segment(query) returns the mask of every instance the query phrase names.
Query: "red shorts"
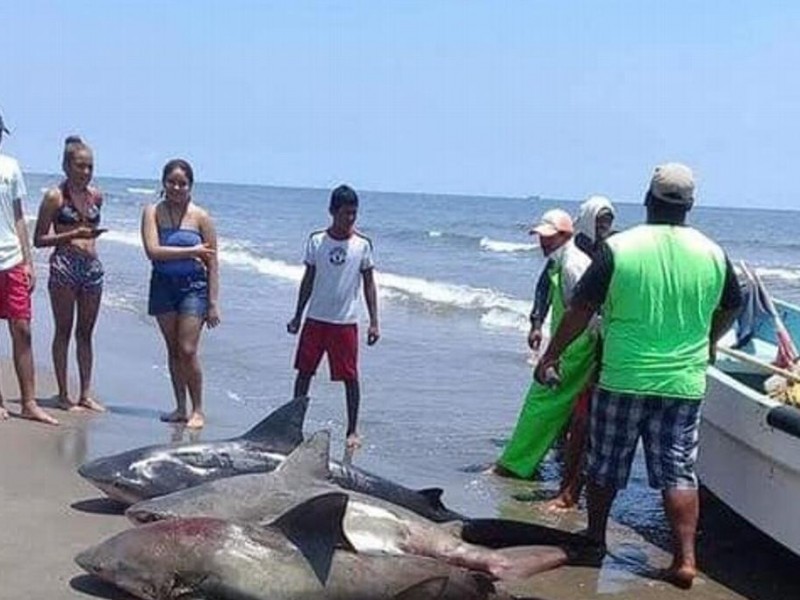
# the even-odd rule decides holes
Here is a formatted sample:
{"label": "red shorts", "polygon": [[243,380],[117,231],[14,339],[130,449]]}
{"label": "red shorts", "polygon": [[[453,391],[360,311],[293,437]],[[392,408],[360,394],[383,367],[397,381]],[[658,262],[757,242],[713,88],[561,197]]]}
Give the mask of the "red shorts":
{"label": "red shorts", "polygon": [[29,288],[29,278],[25,264],[21,263],[11,269],[0,271],[0,319],[11,320],[31,320],[31,296]]}
{"label": "red shorts", "polygon": [[314,375],[323,355],[327,352],[331,381],[353,381],[358,379],[357,359],[358,355],[358,329],[356,324],[336,324],[307,319],[303,326],[295,360],[295,368],[303,375]]}

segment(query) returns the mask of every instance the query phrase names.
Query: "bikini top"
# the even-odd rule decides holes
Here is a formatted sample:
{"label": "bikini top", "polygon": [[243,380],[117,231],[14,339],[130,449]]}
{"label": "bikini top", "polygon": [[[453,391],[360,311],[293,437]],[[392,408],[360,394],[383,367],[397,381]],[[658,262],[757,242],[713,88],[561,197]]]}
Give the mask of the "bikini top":
{"label": "bikini top", "polygon": [[102,202],[102,197],[100,193],[93,189],[89,189],[89,205],[85,214],[80,212],[74,204],[65,181],[59,186],[62,195],[63,201],[57,212],[56,220],[59,224],[68,225],[75,225],[86,224],[95,226],[99,225],[101,216],[100,213]]}

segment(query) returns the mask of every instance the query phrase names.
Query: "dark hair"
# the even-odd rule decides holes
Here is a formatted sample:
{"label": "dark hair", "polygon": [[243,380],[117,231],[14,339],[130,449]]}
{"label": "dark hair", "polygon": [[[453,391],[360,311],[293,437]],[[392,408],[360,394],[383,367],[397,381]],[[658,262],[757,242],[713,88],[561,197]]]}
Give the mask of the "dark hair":
{"label": "dark hair", "polygon": [[162,184],[165,183],[167,178],[174,170],[179,169],[184,172],[189,182],[190,187],[193,186],[194,178],[193,170],[188,161],[179,158],[177,159],[173,159],[167,162],[164,167],[162,173]]}
{"label": "dark hair", "polygon": [[64,148],[62,160],[62,168],[66,173],[68,166],[78,152],[85,150],[91,152],[91,148],[84,141],[79,135],[68,135],[64,141]]}
{"label": "dark hair", "polygon": [[677,204],[664,201],[654,196],[648,191],[645,198],[645,205],[647,209],[647,219],[650,223],[673,224],[684,224],[687,215],[691,208],[691,204]]}
{"label": "dark hair", "polygon": [[352,188],[346,185],[340,185],[332,191],[330,199],[329,210],[332,212],[336,212],[343,206],[358,206],[359,202],[358,196]]}

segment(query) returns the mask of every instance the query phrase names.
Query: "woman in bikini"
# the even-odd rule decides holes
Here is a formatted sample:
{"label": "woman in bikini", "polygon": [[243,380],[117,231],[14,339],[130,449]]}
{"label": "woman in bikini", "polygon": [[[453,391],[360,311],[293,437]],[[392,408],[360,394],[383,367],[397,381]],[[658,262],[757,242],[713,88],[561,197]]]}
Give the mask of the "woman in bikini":
{"label": "woman in bikini", "polygon": [[[70,136],[65,141],[62,167],[66,177],[62,183],[46,192],[40,205],[34,238],[35,247],[54,247],[51,257],[48,287],[55,324],[52,354],[58,389],[58,406],[66,410],[84,408],[102,412],[105,408],[91,396],[91,380],[93,361],[92,337],[101,301],[104,271],[96,250],[96,239],[104,230],[99,228],[102,203],[102,195],[98,189],[90,185],[93,173],[93,155],[89,146],[78,136]],[[75,330],[80,387],[77,403],[68,394],[67,363],[69,344],[77,312],[77,323]]]}
{"label": "woman in bikini", "polygon": [[[216,251],[217,239],[213,221],[207,212],[192,201],[191,193],[194,180],[193,171],[189,163],[181,159],[174,159],[165,164],[162,175],[162,201],[144,208],[142,220],[142,235],[145,251],[153,266],[150,284],[148,313],[155,316],[167,347],[169,368],[177,409],[161,418],[168,422],[186,422],[187,428],[201,428],[204,424],[202,397],[202,373],[197,354],[200,336],[204,323],[211,329],[220,323],[218,303],[219,281]],[[192,402],[192,410],[187,420],[187,392]]]}

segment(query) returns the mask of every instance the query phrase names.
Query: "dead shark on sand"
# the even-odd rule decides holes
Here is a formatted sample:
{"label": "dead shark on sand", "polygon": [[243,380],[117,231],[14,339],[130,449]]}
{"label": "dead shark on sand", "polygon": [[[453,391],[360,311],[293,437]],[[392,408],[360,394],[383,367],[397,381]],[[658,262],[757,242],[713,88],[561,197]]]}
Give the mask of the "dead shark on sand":
{"label": "dead shark on sand", "polygon": [[214,518],[200,517],[165,520],[127,530],[78,555],[75,561],[87,572],[146,600],[466,600],[511,599],[507,594],[497,591],[488,577],[429,558],[414,556],[371,555],[354,552],[341,526],[349,499],[345,493],[338,492],[315,497],[292,509],[267,526],[250,526]]}
{"label": "dead shark on sand", "polygon": [[[463,522],[438,524],[391,502],[354,491],[346,491],[349,500],[344,520],[344,531],[356,550],[362,553],[427,556],[502,579],[521,579],[564,564],[568,558],[568,551],[578,550],[587,543],[582,537],[560,532],[549,537],[558,537],[566,547],[543,545],[529,545],[500,549],[493,549],[467,542],[461,536]],[[328,459],[330,440],[329,432],[318,432],[294,451],[280,467],[271,473],[235,476],[132,505],[125,514],[135,523],[145,523],[164,519],[207,516],[245,523],[269,523],[292,507],[317,496],[341,491],[330,472]],[[529,525],[497,520],[498,527],[506,523],[510,528]],[[541,527],[532,531],[548,529]]]}
{"label": "dead shark on sand", "polygon": [[[309,402],[308,398],[298,398],[283,405],[243,435],[234,439],[204,442],[148,446],[97,459],[82,465],[78,473],[111,498],[128,505],[147,499],[161,496],[219,479],[243,474],[273,471],[303,439],[303,423]],[[413,490],[353,466],[331,461],[331,472],[336,483],[344,489],[359,491],[389,500],[438,522],[450,521],[462,517],[441,504],[441,488]]]}

